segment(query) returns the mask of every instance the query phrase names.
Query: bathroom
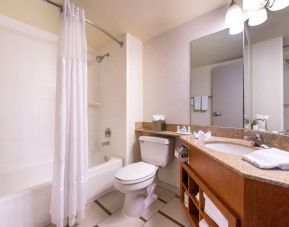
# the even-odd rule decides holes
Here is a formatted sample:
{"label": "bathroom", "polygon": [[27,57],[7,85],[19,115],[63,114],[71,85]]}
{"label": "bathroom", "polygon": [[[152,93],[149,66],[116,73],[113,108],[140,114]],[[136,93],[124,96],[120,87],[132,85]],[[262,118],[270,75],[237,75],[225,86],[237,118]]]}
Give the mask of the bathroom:
{"label": "bathroom", "polygon": [[[87,106],[88,128],[88,186],[85,219],[76,226],[106,226],[205,226],[191,220],[182,204],[185,190],[180,184],[184,176],[188,179],[187,169],[180,168],[181,162],[175,157],[165,166],[154,172],[158,179],[156,187],[157,200],[137,217],[130,217],[122,214],[125,195],[115,188],[115,175],[122,167],[142,161],[140,135],[167,138],[169,144],[175,144],[169,150],[171,157],[174,148],[179,148],[184,144],[190,145],[177,130],[177,126],[190,126],[190,132],[211,132],[212,137],[223,137],[236,139],[251,138],[257,133],[261,135],[265,145],[288,151],[289,111],[288,107],[289,97],[289,51],[288,47],[289,29],[285,22],[289,15],[288,0],[282,10],[272,11],[267,8],[267,22],[251,27],[246,20],[239,33],[232,36],[224,19],[234,4],[227,0],[191,1],[186,0],[177,2],[157,1],[142,3],[134,1],[112,1],[70,0],[77,6],[85,10],[85,18],[108,31],[113,39],[86,22],[87,52]],[[0,123],[0,174],[1,178],[0,227],[36,227],[53,226],[49,211],[55,147],[55,122],[59,37],[61,12],[53,3],[61,6],[64,0],[27,0],[5,0],[0,2],[0,54],[1,58],[0,77],[0,100],[1,104]],[[238,89],[242,94],[237,98],[226,101],[229,105],[229,114],[237,116],[230,111],[239,109],[238,123],[215,124],[213,113],[219,114],[220,110],[214,110],[216,98],[210,75],[198,77],[208,65],[223,66],[223,62],[233,62],[241,60],[243,65]],[[217,192],[210,194],[214,185],[207,183],[208,188],[199,186],[225,215],[228,220],[234,219],[228,210],[238,217],[237,226],[288,226],[289,211],[285,202],[288,194],[289,176],[287,171],[272,173],[276,170],[267,170],[273,185],[283,186],[276,193],[283,193],[283,199],[275,198],[284,209],[274,215],[284,222],[265,222],[247,221],[246,213],[238,210],[224,198],[219,203],[215,197],[222,198]],[[152,126],[153,114],[165,115],[166,129],[162,132],[156,132]],[[195,107],[195,97],[203,97],[207,104],[204,110]],[[257,1],[261,8],[270,6],[272,1]],[[234,226],[230,223],[226,225],[213,221],[208,226]],[[246,0],[236,0],[237,5],[245,7]],[[191,214],[198,213],[201,222],[202,214],[190,207]],[[278,51],[272,51],[273,45],[278,46]],[[196,160],[201,157],[192,152]],[[228,205],[230,209],[223,208],[222,204]],[[267,47],[265,40],[272,45]]]}

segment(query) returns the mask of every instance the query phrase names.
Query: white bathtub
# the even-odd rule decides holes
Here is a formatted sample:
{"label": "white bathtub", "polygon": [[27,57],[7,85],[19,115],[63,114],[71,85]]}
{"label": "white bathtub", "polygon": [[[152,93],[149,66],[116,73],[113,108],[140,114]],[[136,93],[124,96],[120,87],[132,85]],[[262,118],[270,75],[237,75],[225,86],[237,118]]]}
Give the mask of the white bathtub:
{"label": "white bathtub", "polygon": [[[42,227],[50,223],[50,217],[49,212],[52,172],[52,162],[46,161],[25,164],[17,167],[1,170],[0,175],[0,227]],[[107,192],[113,188],[114,175],[116,171],[122,167],[122,160],[117,158],[112,158],[105,162],[103,155],[96,154],[91,157],[94,160],[90,160],[90,165],[97,165],[89,168],[88,193],[88,201],[98,196]]]}

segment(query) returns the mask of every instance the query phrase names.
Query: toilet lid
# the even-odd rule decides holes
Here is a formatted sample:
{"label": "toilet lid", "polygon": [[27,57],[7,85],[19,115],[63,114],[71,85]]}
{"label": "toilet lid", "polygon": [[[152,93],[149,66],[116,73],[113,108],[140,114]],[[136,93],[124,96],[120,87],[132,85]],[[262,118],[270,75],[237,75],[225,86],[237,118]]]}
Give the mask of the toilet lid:
{"label": "toilet lid", "polygon": [[124,167],[116,173],[115,177],[120,180],[123,181],[133,181],[151,176],[155,174],[157,169],[157,167],[151,164],[150,164],[143,162],[139,162],[135,163],[129,164],[128,165]]}

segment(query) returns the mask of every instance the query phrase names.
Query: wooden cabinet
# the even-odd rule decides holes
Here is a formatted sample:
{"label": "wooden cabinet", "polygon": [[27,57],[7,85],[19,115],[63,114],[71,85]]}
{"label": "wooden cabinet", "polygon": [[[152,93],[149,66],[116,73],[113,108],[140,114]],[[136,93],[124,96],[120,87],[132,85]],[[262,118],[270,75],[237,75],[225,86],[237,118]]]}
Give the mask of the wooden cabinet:
{"label": "wooden cabinet", "polygon": [[[195,147],[190,144],[186,144],[189,148],[189,164],[185,163],[180,163],[181,187],[181,197],[183,208],[189,219],[192,226],[199,226],[199,221],[204,218],[210,227],[218,226],[204,211],[204,203],[205,205],[204,192],[208,197],[221,212],[228,221],[228,227],[289,227],[289,189],[284,187],[246,178],[225,165],[214,159],[204,152]],[[186,191],[188,198],[188,208],[184,203],[184,195]],[[198,199],[196,196],[198,193]]]}
{"label": "wooden cabinet", "polygon": [[[196,227],[199,226],[199,222],[204,218],[210,227],[216,227],[218,226],[210,216],[206,214],[204,210],[205,202],[204,194],[206,194],[210,199],[218,208],[222,212],[224,216],[228,221],[230,227],[235,227],[239,226],[238,221],[238,217],[223,204],[218,199],[210,190],[204,183],[191,169],[186,163],[180,163],[181,181],[181,197],[182,205],[189,220],[191,225]],[[188,196],[188,206],[185,205],[185,194],[189,195]]]}

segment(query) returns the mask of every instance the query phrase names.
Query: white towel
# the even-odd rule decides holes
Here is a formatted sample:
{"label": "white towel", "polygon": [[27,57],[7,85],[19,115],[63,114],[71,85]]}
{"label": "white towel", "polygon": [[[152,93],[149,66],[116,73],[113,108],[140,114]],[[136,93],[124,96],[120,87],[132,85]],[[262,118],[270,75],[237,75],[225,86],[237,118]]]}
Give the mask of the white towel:
{"label": "white towel", "polygon": [[204,192],[205,204],[204,210],[207,215],[212,219],[213,219],[216,224],[220,227],[228,227],[228,221],[221,212],[208,197]]}
{"label": "white towel", "polygon": [[194,109],[195,111],[199,111],[201,108],[201,96],[195,96],[194,99]]}
{"label": "white towel", "polygon": [[209,227],[209,226],[205,220],[206,219],[202,219],[199,223],[199,227]]}
{"label": "white towel", "polygon": [[201,110],[203,111],[207,111],[208,107],[208,96],[201,96]]}
{"label": "white towel", "polygon": [[255,151],[247,155],[245,155],[241,158],[246,161],[255,166],[262,169],[266,169],[279,168],[283,170],[289,170],[289,152],[274,148],[270,148],[272,149],[264,149]]}

